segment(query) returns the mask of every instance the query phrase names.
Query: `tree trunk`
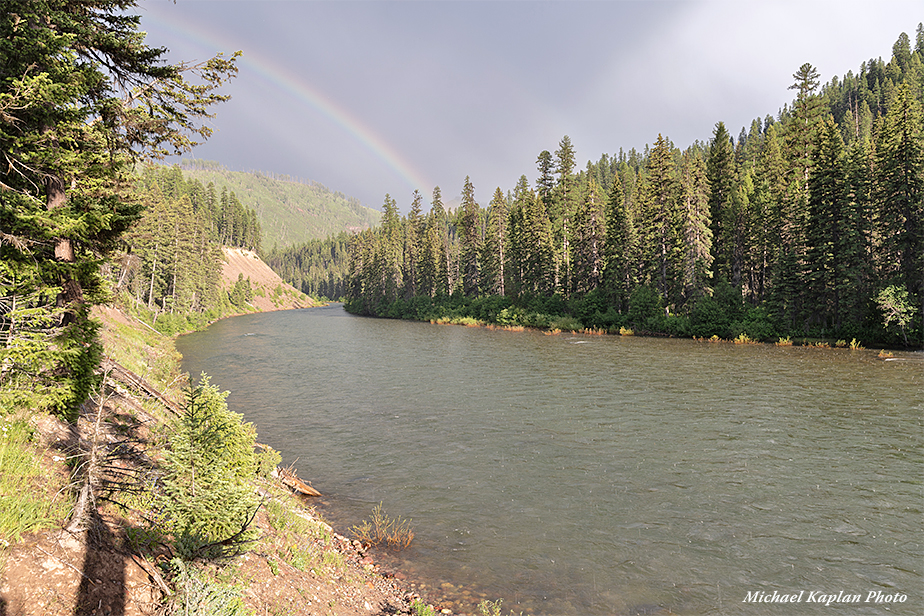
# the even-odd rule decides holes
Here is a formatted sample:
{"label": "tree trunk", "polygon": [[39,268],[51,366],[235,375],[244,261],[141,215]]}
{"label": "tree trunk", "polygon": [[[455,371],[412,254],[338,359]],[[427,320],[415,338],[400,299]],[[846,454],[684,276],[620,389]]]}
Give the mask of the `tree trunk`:
{"label": "tree trunk", "polygon": [[[56,307],[62,307],[75,306],[83,301],[82,289],[79,282],[72,277],[66,272],[62,281],[62,289],[56,299]],[[46,198],[46,209],[50,211],[64,206],[66,199],[66,194],[63,181],[58,177],[50,175],[45,178]],[[60,262],[67,263],[76,263],[74,247],[69,238],[58,238],[54,249],[55,259]],[[76,320],[76,310],[68,309],[63,313],[62,325],[70,324]]]}

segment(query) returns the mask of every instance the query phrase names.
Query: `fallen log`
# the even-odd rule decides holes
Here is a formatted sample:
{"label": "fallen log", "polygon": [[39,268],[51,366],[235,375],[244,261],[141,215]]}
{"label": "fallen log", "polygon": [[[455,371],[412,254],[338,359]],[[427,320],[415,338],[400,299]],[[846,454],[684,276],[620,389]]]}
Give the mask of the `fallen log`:
{"label": "fallen log", "polygon": [[307,496],[316,497],[322,496],[321,493],[303,481],[295,474],[294,470],[283,468],[278,468],[277,473],[280,481],[292,490]]}
{"label": "fallen log", "polygon": [[103,373],[112,379],[135,391],[139,391],[145,395],[158,401],[169,411],[178,416],[183,413],[181,406],[172,400],[169,399],[143,378],[117,363],[112,359],[107,357],[102,360],[100,367]]}

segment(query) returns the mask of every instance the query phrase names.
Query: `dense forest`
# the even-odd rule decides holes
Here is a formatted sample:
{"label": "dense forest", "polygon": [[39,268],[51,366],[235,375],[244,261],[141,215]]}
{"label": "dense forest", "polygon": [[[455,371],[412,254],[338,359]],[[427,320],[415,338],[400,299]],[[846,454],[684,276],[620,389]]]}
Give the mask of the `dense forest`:
{"label": "dense forest", "polygon": [[149,321],[169,333],[204,323],[228,312],[230,308],[243,309],[251,291],[245,281],[229,294],[221,288],[221,245],[259,251],[261,244],[261,230],[254,211],[243,206],[233,193],[223,189],[219,192],[212,183],[204,187],[198,180],[185,178],[179,167],[148,165],[143,168],[135,186],[135,195],[146,206],[140,220],[123,235],[123,249],[117,252],[107,270],[115,297],[122,297],[127,307],[143,312]]}
{"label": "dense forest", "polygon": [[680,150],[663,134],[643,152],[621,150],[577,169],[575,147],[566,135],[553,153],[542,151],[537,158],[538,178],[532,187],[525,176],[506,194],[498,187],[486,208],[478,205],[471,180],[466,177],[458,210],[445,211],[439,187],[434,190],[429,213],[421,212],[421,195],[415,192],[408,216],[400,216],[395,200],[386,194],[381,227],[356,234],[351,244],[346,303],[349,311],[366,315],[426,319],[453,316],[513,325],[617,330],[622,327],[669,335],[775,340],[785,336],[849,339],[921,345],[924,291],[924,27],[918,26],[915,46],[905,33],[894,44],[891,61],[869,60],[858,71],[822,84],[816,68],[806,63],[793,74],[795,100],[776,115],[758,119],[735,137],[718,121],[709,140]]}
{"label": "dense forest", "polygon": [[264,255],[264,261],[284,280],[307,295],[330,300],[336,300],[344,297],[346,293],[346,278],[349,271],[349,248],[352,235],[345,231],[325,239],[313,240],[300,245],[284,248],[276,246]]}

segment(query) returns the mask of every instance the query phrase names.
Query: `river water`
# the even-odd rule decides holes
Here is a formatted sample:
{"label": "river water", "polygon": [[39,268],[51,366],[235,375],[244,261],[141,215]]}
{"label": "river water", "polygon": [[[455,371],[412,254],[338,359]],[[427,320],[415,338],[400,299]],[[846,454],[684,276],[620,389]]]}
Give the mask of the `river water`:
{"label": "river water", "polygon": [[[229,406],[256,424],[261,440],[275,448],[324,494],[324,515],[344,534],[379,502],[390,515],[413,519],[416,538],[397,564],[436,598],[468,613],[480,597],[503,598],[504,611],[554,615],[641,614],[924,614],[922,523],[924,507],[924,355],[904,352],[885,362],[874,351],[702,343],[685,340],[515,332],[354,317],[335,307],[257,314],[224,320],[178,341],[185,369],[194,375],[207,371],[216,385],[231,390]],[[775,593],[795,603],[765,602]]]}

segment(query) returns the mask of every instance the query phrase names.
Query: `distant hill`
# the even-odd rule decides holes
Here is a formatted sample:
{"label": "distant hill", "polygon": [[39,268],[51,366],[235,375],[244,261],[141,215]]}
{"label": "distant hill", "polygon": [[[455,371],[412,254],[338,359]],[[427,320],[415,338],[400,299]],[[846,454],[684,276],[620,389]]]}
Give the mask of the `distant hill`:
{"label": "distant hill", "polygon": [[363,206],[359,201],[340,192],[335,192],[318,183],[265,172],[237,172],[228,170],[216,162],[194,159],[185,159],[179,164],[187,178],[199,180],[206,187],[210,181],[219,193],[223,187],[233,191],[240,203],[255,210],[262,229],[262,248],[270,251],[276,244],[280,247],[302,244],[311,240],[323,239],[343,231],[359,230],[379,224],[380,212]]}

